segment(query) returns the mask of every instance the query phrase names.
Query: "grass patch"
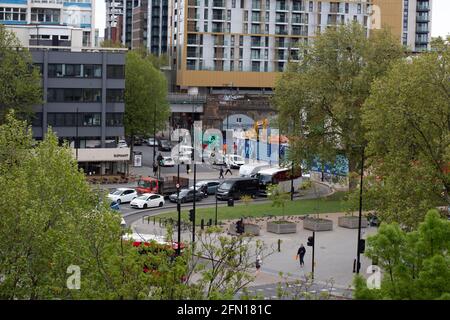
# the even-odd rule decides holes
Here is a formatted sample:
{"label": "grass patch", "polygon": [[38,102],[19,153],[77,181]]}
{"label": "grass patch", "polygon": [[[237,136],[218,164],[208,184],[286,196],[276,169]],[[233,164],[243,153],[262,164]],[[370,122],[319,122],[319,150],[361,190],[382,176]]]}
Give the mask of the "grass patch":
{"label": "grass patch", "polygon": [[[316,199],[299,200],[286,202],[285,212],[284,216],[312,214],[341,212],[347,211],[351,205],[346,201],[347,192],[338,192],[328,197]],[[218,220],[238,219],[242,217],[261,217],[270,215],[279,216],[283,216],[282,208],[276,207],[272,207],[271,203],[252,203],[248,205],[242,204],[237,204],[233,207],[218,207]],[[215,207],[209,208],[196,208],[196,224],[200,224],[201,219],[204,219],[205,223],[211,218],[214,223],[215,215]],[[177,219],[177,211],[156,216],[160,217]],[[182,210],[182,220],[188,221],[188,210]]]}

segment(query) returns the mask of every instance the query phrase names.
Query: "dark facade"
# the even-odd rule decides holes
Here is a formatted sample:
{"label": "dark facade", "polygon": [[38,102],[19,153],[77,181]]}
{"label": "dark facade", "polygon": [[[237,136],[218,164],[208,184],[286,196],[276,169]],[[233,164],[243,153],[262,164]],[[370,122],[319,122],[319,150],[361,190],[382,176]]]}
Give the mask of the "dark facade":
{"label": "dark facade", "polygon": [[[72,147],[81,149],[96,148],[116,148],[118,140],[124,136],[123,117],[125,109],[124,99],[125,79],[125,55],[123,51],[101,50],[94,52],[82,52],[52,51],[40,49],[31,51],[34,64],[39,65],[42,73],[43,95],[44,104],[33,107],[36,114],[33,124],[33,136],[37,139],[41,139],[49,126],[56,132],[61,141],[68,141]],[[108,165],[105,170],[108,172]]]}

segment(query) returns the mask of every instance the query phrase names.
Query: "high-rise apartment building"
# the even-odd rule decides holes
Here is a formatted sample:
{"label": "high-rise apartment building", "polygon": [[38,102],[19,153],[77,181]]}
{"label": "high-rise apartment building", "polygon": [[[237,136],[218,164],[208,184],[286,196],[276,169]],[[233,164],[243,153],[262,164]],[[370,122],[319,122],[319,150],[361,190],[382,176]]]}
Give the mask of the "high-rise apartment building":
{"label": "high-rise apartment building", "polygon": [[95,40],[95,0],[0,0],[0,23],[12,27],[17,27],[29,36],[31,42],[36,41],[47,41],[51,40],[53,45],[59,46],[59,41],[66,41],[70,40],[72,29],[79,29],[82,35],[81,46],[86,47],[94,46]]}
{"label": "high-rise apartment building", "polygon": [[168,6],[168,0],[106,0],[106,21],[105,38],[121,43],[129,48],[137,48],[142,47],[157,55],[167,52]]}
{"label": "high-rise apartment building", "polygon": [[369,15],[371,10],[370,1],[318,1],[296,0],[172,0],[170,5],[169,44],[172,67],[177,73],[177,84],[182,90],[194,87],[272,88],[278,73],[284,70],[288,61],[298,59],[298,43],[311,41],[317,33],[334,26],[352,21],[357,21],[368,28]]}
{"label": "high-rise apartment building", "polygon": [[410,49],[417,52],[428,50],[430,48],[431,32],[431,18],[432,0],[373,0],[373,5],[374,13],[372,21],[372,28],[389,28],[394,35],[398,37],[402,44],[406,46]]}

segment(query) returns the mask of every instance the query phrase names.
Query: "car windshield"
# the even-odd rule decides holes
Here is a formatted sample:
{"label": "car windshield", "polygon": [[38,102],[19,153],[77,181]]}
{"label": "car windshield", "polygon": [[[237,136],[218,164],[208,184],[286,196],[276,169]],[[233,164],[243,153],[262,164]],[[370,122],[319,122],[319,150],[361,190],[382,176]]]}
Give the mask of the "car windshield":
{"label": "car windshield", "polygon": [[173,161],[172,158],[168,157],[163,159],[165,160],[163,161]]}
{"label": "car windshield", "polygon": [[229,190],[232,186],[233,184],[230,182],[225,182],[220,185],[220,189]]}
{"label": "car windshield", "polygon": [[168,140],[161,140],[160,143],[161,141],[161,145],[168,146],[169,144]]}
{"label": "car windshield", "polygon": [[138,182],[138,186],[140,187],[149,188],[150,186],[150,182],[142,180],[139,180]]}
{"label": "car windshield", "polygon": [[140,196],[135,199],[142,200],[146,200],[150,197],[148,196]]}
{"label": "car windshield", "polygon": [[258,177],[260,182],[264,183],[268,183],[272,182],[272,176],[270,175],[265,175],[259,174]]}
{"label": "car windshield", "polygon": [[121,195],[123,191],[119,190],[117,190],[112,192],[109,194],[116,195]]}

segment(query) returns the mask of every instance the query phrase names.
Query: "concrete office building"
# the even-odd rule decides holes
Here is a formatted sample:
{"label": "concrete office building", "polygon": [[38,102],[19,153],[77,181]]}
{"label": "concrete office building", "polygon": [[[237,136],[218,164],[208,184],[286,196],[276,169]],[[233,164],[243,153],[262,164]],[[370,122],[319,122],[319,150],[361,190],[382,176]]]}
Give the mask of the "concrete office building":
{"label": "concrete office building", "polygon": [[79,52],[40,48],[31,50],[33,61],[41,70],[43,91],[43,104],[34,106],[35,116],[32,124],[33,136],[37,139],[42,139],[49,125],[56,132],[61,142],[68,141],[80,166],[86,173],[103,174],[110,174],[125,173],[127,162],[130,156],[130,148],[117,148],[117,140],[124,136],[123,117],[125,108],[124,99],[125,77],[125,49],[98,49]]}
{"label": "concrete office building", "polygon": [[[81,46],[86,47],[94,46],[95,40],[95,30],[94,26],[95,18],[95,0],[0,0],[0,23],[12,27],[20,26],[22,31],[28,33],[30,38],[37,41],[53,41],[52,45],[59,46],[58,41],[67,41],[70,36],[67,32],[57,33],[58,27],[62,30],[73,30],[78,29],[81,34]],[[49,26],[52,26],[52,32],[48,33]]]}
{"label": "concrete office building", "polygon": [[389,28],[394,35],[398,37],[402,44],[406,46],[411,50],[418,52],[425,51],[430,49],[432,12],[432,0],[373,0],[374,14],[371,23],[372,28]]}

